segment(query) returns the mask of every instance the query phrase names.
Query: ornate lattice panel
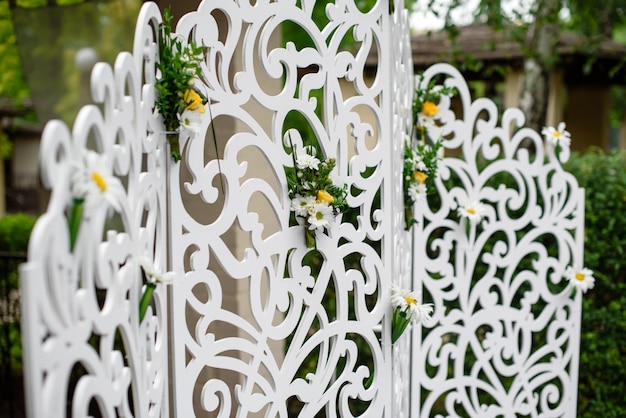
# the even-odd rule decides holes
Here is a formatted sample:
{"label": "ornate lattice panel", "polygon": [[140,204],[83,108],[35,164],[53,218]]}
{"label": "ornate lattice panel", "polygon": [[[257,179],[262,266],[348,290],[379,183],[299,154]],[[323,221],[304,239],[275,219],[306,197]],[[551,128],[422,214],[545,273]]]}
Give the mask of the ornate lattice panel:
{"label": "ornate lattice panel", "polygon": [[[524,117],[518,109],[509,109],[500,115],[495,104],[489,99],[472,100],[466,83],[456,70],[446,64],[437,64],[426,72],[424,84],[433,78],[457,88],[459,103],[451,108],[448,101],[441,106],[440,119],[447,157],[442,161],[437,193],[417,211],[423,216],[416,231],[414,249],[416,286],[423,287],[425,299],[435,304],[433,321],[416,334],[413,367],[413,416],[462,417],[506,417],[575,416],[581,303],[581,292],[574,293],[563,276],[570,265],[582,266],[584,211],[584,194],[573,177],[562,170],[560,163],[569,157],[569,149],[562,149],[557,158],[554,147],[545,144],[538,132],[523,127]],[[473,222],[459,217],[457,210],[469,204],[481,212],[483,221]]]}
{"label": "ornate lattice panel", "polygon": [[[206,120],[207,138],[183,142],[184,158],[171,176],[174,269],[185,269],[185,277],[173,293],[175,407],[178,415],[258,416],[388,416],[391,410],[390,345],[382,345],[380,331],[386,315],[394,219],[391,203],[389,98],[382,93],[389,87],[389,47],[388,4],[381,1],[371,9],[360,10],[353,1],[324,2],[327,22],[321,26],[312,19],[314,1],[290,2],[264,2],[206,1],[180,21],[177,32],[209,47],[204,75],[212,120]],[[327,230],[316,232],[316,248],[306,248],[303,227],[292,220],[285,169],[293,166],[292,145],[300,149],[307,145],[316,145],[324,158],[336,158],[335,182],[347,185],[349,210]],[[306,41],[291,39],[284,45],[272,42],[287,24],[296,26]],[[379,65],[373,80],[365,78],[366,59],[377,49]],[[220,160],[205,157],[214,153],[210,122],[215,124]],[[253,111],[263,108],[262,119]],[[373,383],[365,384],[372,373]]]}
{"label": "ornate lattice panel", "polygon": [[[139,259],[146,258],[158,268],[167,268],[166,155],[162,126],[154,111],[154,88],[156,49],[154,34],[161,17],[160,11],[152,4],[143,8],[138,20],[133,54],[120,53],[113,68],[101,62],[94,67],[91,79],[91,93],[95,104],[81,109],[71,130],[61,121],[51,121],[46,125],[41,142],[40,163],[43,185],[51,191],[48,209],[37,222],[30,239],[28,261],[21,269],[24,368],[29,417],[102,416],[150,417],[167,415],[168,406],[167,389],[167,315],[164,288],[156,288],[152,305],[140,323],[138,309],[143,282]],[[74,198],[85,184],[98,185],[104,193],[81,195],[84,199],[82,216],[72,217],[72,210],[81,207]],[[74,243],[69,231],[71,218],[81,220]]]}

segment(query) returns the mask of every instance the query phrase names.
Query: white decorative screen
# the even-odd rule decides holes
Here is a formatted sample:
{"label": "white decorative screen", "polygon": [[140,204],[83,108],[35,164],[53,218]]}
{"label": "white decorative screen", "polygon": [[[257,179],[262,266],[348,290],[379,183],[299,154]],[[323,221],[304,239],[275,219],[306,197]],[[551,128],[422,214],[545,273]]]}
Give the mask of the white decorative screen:
{"label": "white decorative screen", "polygon": [[[440,119],[445,140],[446,158],[442,161],[436,195],[418,209],[420,222],[415,232],[414,259],[414,283],[423,289],[426,300],[434,302],[434,316],[429,325],[416,333],[413,363],[413,416],[464,417],[575,416],[577,383],[581,304],[581,292],[573,293],[563,275],[568,266],[583,266],[584,193],[572,175],[563,171],[552,146],[545,144],[539,133],[523,127],[524,117],[519,109],[508,109],[501,114],[491,100],[482,98],[472,101],[467,84],[458,71],[446,64],[437,64],[426,71],[423,83],[435,78],[457,88],[459,103],[451,109],[447,101],[441,108]],[[457,207],[468,202],[480,204],[484,210],[482,222],[474,223],[458,218]],[[569,149],[563,148],[558,156],[562,162],[569,157]]]}
{"label": "white decorative screen", "polygon": [[[92,70],[91,93],[95,104],[82,107],[71,130],[61,121],[51,121],[46,125],[41,141],[40,164],[43,185],[52,191],[47,210],[37,222],[30,239],[28,261],[21,269],[23,346],[27,409],[28,417],[79,417],[96,416],[155,417],[168,415],[168,352],[166,298],[162,287],[157,288],[151,307],[140,324],[138,309],[143,279],[138,261],[142,256],[151,259],[156,267],[167,268],[167,240],[166,151],[162,125],[154,112],[154,68],[157,56],[154,32],[161,18],[158,8],[153,4],[144,7],[138,19],[133,53],[120,53],[113,68],[100,62]],[[93,179],[108,192],[105,199],[86,197],[75,243],[71,249],[69,227],[74,200],[72,190],[81,182],[74,177],[87,158]]]}
{"label": "white decorative screen", "polygon": [[[178,415],[256,416],[391,416],[391,365],[389,344],[381,345],[380,329],[387,313],[394,217],[389,197],[394,184],[390,175],[391,148],[389,98],[383,94],[389,83],[388,4],[380,1],[371,9],[361,10],[351,1],[324,2],[327,22],[323,26],[313,21],[313,2],[262,2],[206,1],[180,21],[176,31],[208,47],[203,87],[210,100],[210,112],[215,125],[222,160],[206,158],[215,151],[209,119],[204,126],[209,135],[184,142],[183,160],[171,175],[173,250],[173,269],[186,271],[183,281],[173,288],[175,407]],[[347,184],[349,210],[326,232],[316,232],[316,250],[305,247],[304,228],[292,220],[285,169],[293,166],[292,145],[300,149],[314,142],[325,158],[335,157],[338,163],[333,175],[337,184]],[[275,41],[285,24],[295,24],[310,42],[308,46],[287,38],[285,47]],[[379,65],[372,79],[366,78],[366,58],[378,49]],[[365,384],[372,372],[375,378],[370,386]],[[192,200],[197,205],[193,211],[187,209]],[[301,123],[293,123],[294,112]]]}
{"label": "white decorative screen", "polygon": [[[324,1],[324,17],[313,16],[315,1],[265,1],[207,0],[177,22],[176,35],[203,47],[201,80],[193,86],[209,99],[196,136],[180,135],[182,160],[172,161],[163,121],[155,107],[158,53],[157,35],[162,16],[155,3],[145,4],[138,18],[133,54],[121,53],[113,67],[97,63],[90,82],[94,105],[82,107],[71,130],[60,121],[48,122],[41,141],[42,184],[51,191],[50,204],[33,231],[27,263],[21,269],[24,366],[28,412],[30,417],[163,417],[170,416],[266,417],[569,416],[575,411],[581,297],[572,297],[561,276],[568,265],[582,265],[583,194],[536,132],[524,128],[521,112],[510,108],[499,119],[496,105],[483,98],[472,102],[467,85],[456,70],[444,64],[428,69],[424,83],[434,76],[457,88],[458,106],[444,96],[438,117],[447,149],[434,195],[413,209],[419,224],[405,232],[402,180],[404,136],[411,131],[414,82],[407,13],[400,2],[379,1],[369,9],[354,0]],[[328,229],[315,231],[315,247],[306,246],[305,229],[292,214],[287,175],[294,165],[293,146],[301,150],[315,144],[320,159],[335,158],[334,183],[346,186],[348,208]],[[407,333],[392,348],[390,328],[390,283],[424,292],[424,302],[434,302],[434,320]],[[138,309],[147,280],[140,266],[146,259],[155,273],[175,272],[172,286],[159,285],[142,321]],[[486,205],[485,221],[472,227],[456,215],[457,205],[470,198]],[[297,39],[279,40],[287,24],[300,35]],[[80,220],[75,239],[71,232],[74,219]],[[81,217],[71,215],[76,208],[84,208]]]}

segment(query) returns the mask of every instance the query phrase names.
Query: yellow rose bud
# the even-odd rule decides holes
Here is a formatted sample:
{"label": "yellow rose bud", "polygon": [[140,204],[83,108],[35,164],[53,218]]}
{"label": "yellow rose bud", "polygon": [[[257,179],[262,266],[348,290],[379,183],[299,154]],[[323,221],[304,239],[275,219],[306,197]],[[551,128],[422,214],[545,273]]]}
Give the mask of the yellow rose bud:
{"label": "yellow rose bud", "polygon": [[197,111],[202,114],[205,113],[205,108],[202,97],[193,89],[188,89],[184,92],[183,99],[186,105],[187,110]]}
{"label": "yellow rose bud", "polygon": [[332,195],[330,195],[327,191],[323,190],[319,190],[317,193],[317,201],[320,202],[325,202],[329,204],[329,205],[333,203],[334,199]]}
{"label": "yellow rose bud", "polygon": [[413,174],[413,179],[419,181],[419,183],[424,183],[428,177],[429,176],[420,171],[415,171]]}
{"label": "yellow rose bud", "polygon": [[425,101],[422,106],[422,112],[425,116],[430,117],[434,117],[440,111],[435,103],[429,101]]}

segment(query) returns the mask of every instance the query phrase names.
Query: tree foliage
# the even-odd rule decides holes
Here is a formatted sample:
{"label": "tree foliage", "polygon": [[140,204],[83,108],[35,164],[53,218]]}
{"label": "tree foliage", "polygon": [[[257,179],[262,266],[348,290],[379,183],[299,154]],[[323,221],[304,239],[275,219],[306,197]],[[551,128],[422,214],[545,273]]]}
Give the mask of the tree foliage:
{"label": "tree foliage", "polygon": [[18,50],[16,37],[11,18],[9,7],[9,2],[6,0],[0,0],[0,97],[7,98],[15,105],[21,105],[26,98],[28,97],[29,93],[25,78],[21,60]]}
{"label": "tree foliage", "polygon": [[[581,35],[581,43],[576,47],[589,58],[582,70],[589,74],[597,58],[601,42],[613,38],[615,31],[626,26],[626,0],[610,0],[601,4],[594,0],[537,0],[523,1],[501,0],[481,0],[472,17],[474,22],[487,24],[506,39],[516,41],[525,55],[524,71],[525,80],[520,93],[520,107],[527,116],[527,126],[539,130],[545,125],[545,120],[551,75],[559,59],[557,46],[560,35],[565,29]],[[452,17],[467,4],[461,0],[427,0],[427,8],[432,11],[445,22],[444,28],[454,44],[455,38],[459,35],[458,24]],[[460,50],[456,59],[462,60],[460,65],[475,69],[481,65],[475,58]],[[617,66],[607,74],[607,79],[617,72]]]}

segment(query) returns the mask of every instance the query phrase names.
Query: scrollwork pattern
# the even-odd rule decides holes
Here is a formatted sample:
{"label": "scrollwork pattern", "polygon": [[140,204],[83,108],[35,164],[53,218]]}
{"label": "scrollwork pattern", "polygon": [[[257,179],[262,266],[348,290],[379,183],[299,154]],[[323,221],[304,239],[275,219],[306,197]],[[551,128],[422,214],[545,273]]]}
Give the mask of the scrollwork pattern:
{"label": "scrollwork pattern", "polygon": [[[167,383],[167,320],[165,290],[157,289],[152,308],[140,324],[137,307],[141,294],[142,278],[136,255],[146,254],[166,266],[166,164],[164,142],[154,110],[153,82],[156,53],[154,34],[162,15],[153,3],[143,8],[138,19],[134,53],[119,53],[113,68],[105,63],[97,63],[91,75],[91,93],[96,105],[87,105],[80,110],[71,131],[62,121],[50,121],[45,128],[41,140],[40,162],[42,182],[51,192],[48,208],[36,223],[29,245],[28,260],[21,270],[22,303],[25,375],[28,417],[97,416],[155,417],[168,415]],[[123,180],[125,193],[119,202],[119,212],[106,205],[94,205],[85,209],[74,248],[70,249],[67,213],[72,203],[70,170],[72,162],[88,149],[106,157],[108,173]]]}
{"label": "scrollwork pattern", "polygon": [[[315,1],[267,2],[205,1],[179,21],[176,32],[207,48],[202,86],[208,98],[212,120],[206,119],[205,133],[214,122],[223,151],[220,161],[205,157],[213,151],[211,138],[182,141],[183,155],[180,168],[171,175],[174,267],[187,271],[180,287],[174,289],[174,369],[177,377],[175,401],[179,416],[208,413],[224,416],[288,416],[288,399],[297,401],[300,416],[312,416],[323,411],[329,416],[353,416],[356,401],[368,416],[384,416],[390,404],[390,390],[383,384],[390,374],[390,350],[381,346],[379,330],[386,314],[385,290],[390,253],[386,244],[392,225],[390,200],[378,197],[389,169],[389,127],[384,115],[382,93],[390,71],[381,66],[373,84],[365,81],[365,61],[374,46],[382,47],[388,10],[382,2],[363,12],[350,0],[339,0],[324,4],[328,22],[321,28],[311,18]],[[347,198],[351,213],[336,221],[327,233],[316,235],[317,264],[311,264],[312,249],[306,249],[301,226],[291,222],[285,168],[292,165],[291,146],[300,148],[314,140],[325,158],[336,158],[338,164],[333,175],[351,191]],[[310,47],[287,40],[284,46],[274,41],[286,23],[294,23],[310,40]],[[289,121],[294,111],[308,124],[308,135]],[[375,369],[371,371],[362,358],[366,351],[374,358]],[[251,111],[259,103],[268,117],[261,119]],[[375,378],[370,387],[364,383],[373,371]],[[192,199],[199,209],[187,210]],[[312,360],[313,366],[303,375],[302,371]],[[350,47],[344,42],[353,37]]]}
{"label": "scrollwork pattern", "polygon": [[[518,109],[508,109],[499,117],[495,103],[483,98],[472,101],[467,85],[456,69],[444,64],[437,64],[425,72],[425,84],[433,77],[444,77],[446,84],[457,88],[460,104],[453,109],[447,103],[440,117],[447,155],[455,151],[460,156],[445,158],[441,164],[436,203],[424,204],[418,212],[423,214],[415,239],[415,276],[435,305],[432,324],[421,332],[414,360],[414,382],[419,382],[414,406],[421,416],[453,417],[458,416],[575,416],[581,303],[579,291],[574,297],[562,278],[567,265],[582,263],[584,208],[583,192],[569,173],[564,172],[551,147],[546,147],[538,133],[523,126],[524,116]],[[485,209],[482,222],[470,223],[456,215],[457,206],[468,200],[481,202]],[[558,157],[563,161],[569,156],[566,151]]]}

